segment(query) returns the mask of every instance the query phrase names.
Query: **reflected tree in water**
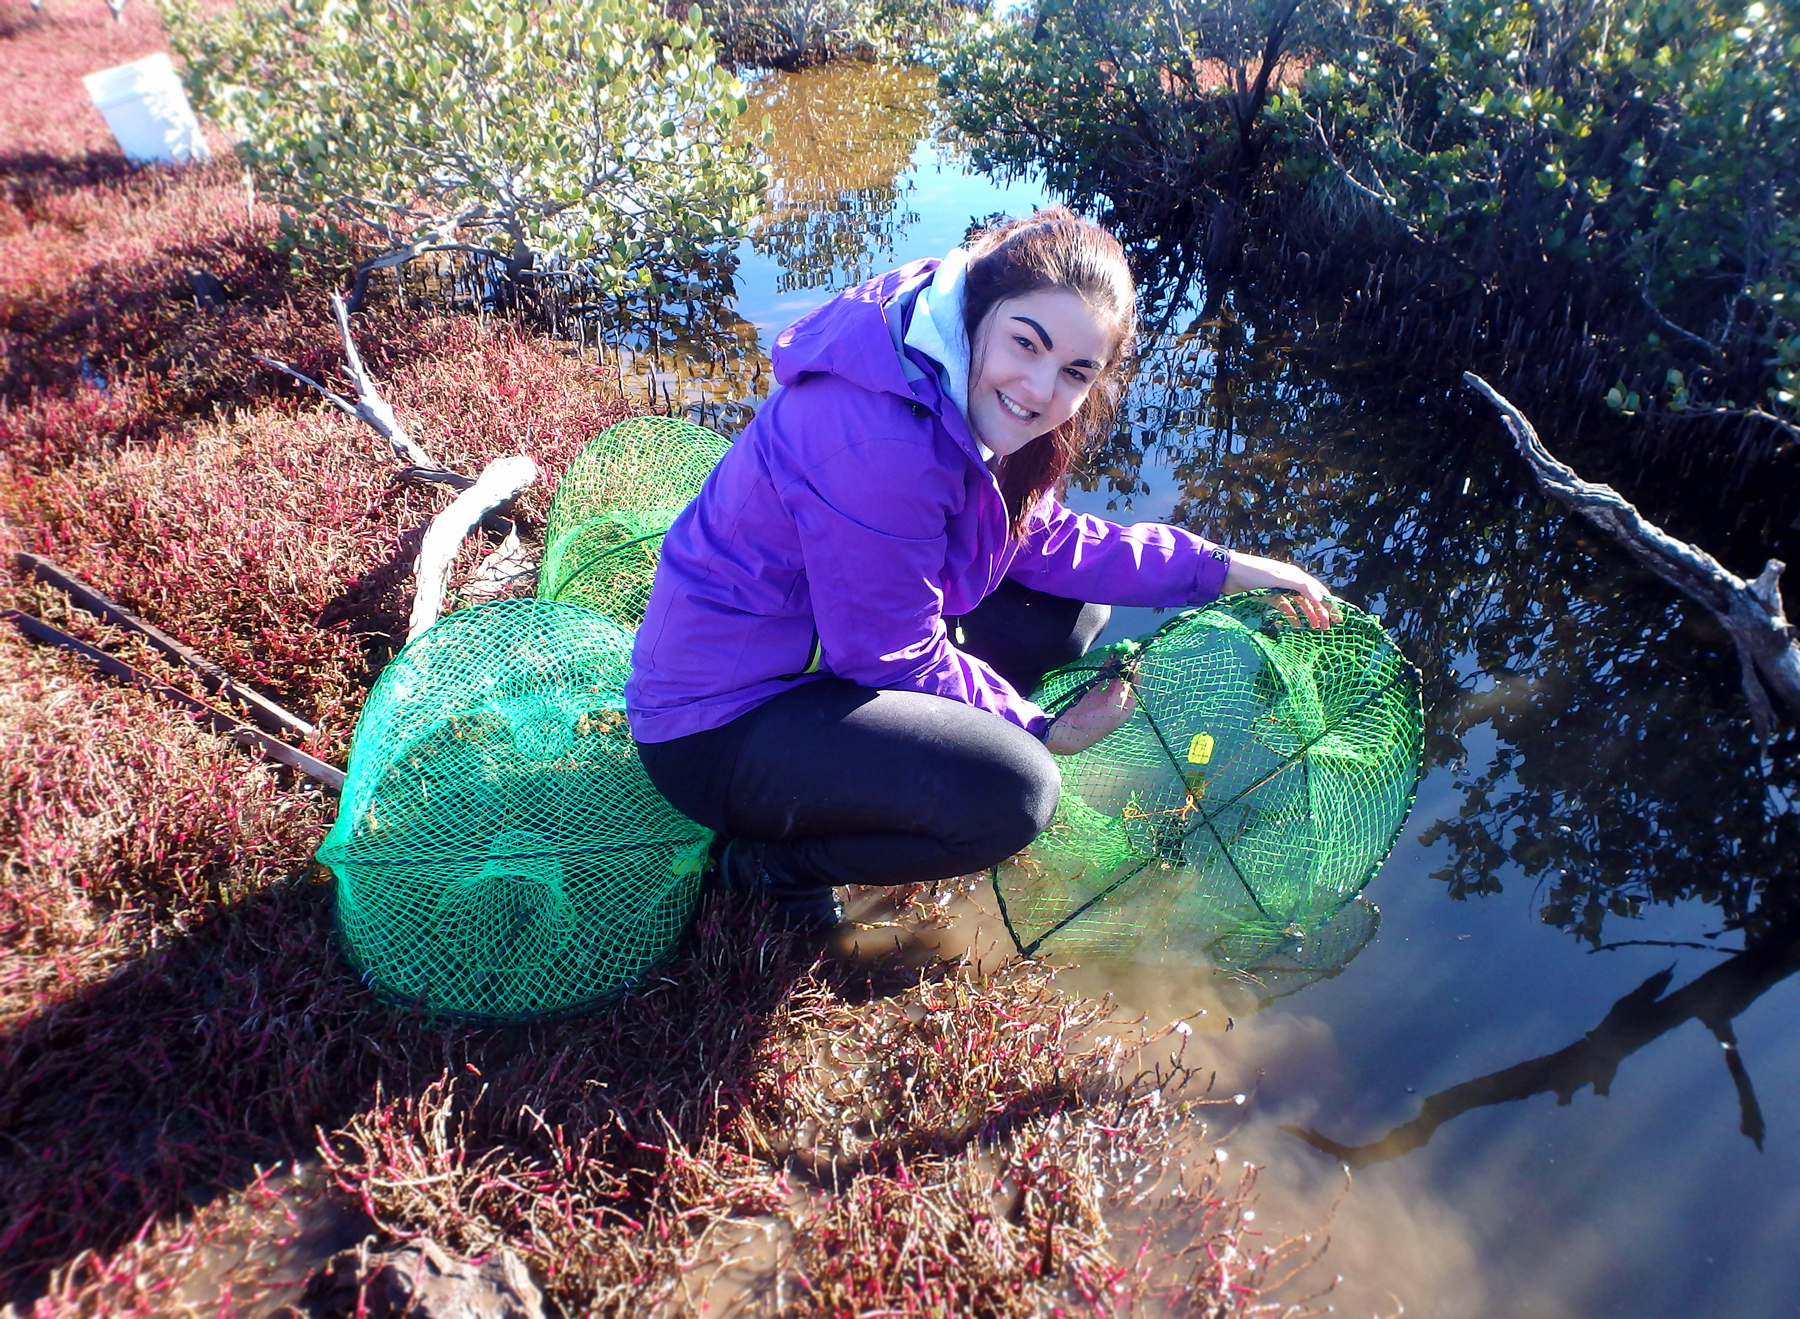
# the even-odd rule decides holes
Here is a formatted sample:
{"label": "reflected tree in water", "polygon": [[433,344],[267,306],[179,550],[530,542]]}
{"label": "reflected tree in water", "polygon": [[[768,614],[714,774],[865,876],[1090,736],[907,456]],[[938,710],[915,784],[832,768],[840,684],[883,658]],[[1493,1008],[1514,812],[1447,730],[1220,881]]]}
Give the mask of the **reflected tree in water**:
{"label": "reflected tree in water", "polygon": [[766,207],[751,227],[753,249],[782,265],[777,291],[788,292],[851,286],[875,274],[891,258],[897,233],[920,218],[902,207],[905,189],[900,181],[931,118],[936,93],[930,71],[917,68],[884,68],[849,60],[801,75],[770,73],[753,86],[749,122],[766,113],[772,134],[763,166],[769,177]]}
{"label": "reflected tree in water", "polygon": [[1764,908],[1772,918],[1747,932],[1744,947],[1672,993],[1673,967],[1656,973],[1615,1002],[1596,1028],[1565,1048],[1441,1090],[1422,1101],[1419,1114],[1373,1141],[1351,1146],[1310,1128],[1283,1127],[1342,1164],[1355,1169],[1394,1158],[1426,1144],[1440,1126],[1467,1111],[1553,1092],[1564,1105],[1584,1086],[1605,1097],[1623,1060],[1690,1021],[1699,1022],[1717,1038],[1739,1102],[1740,1131],[1762,1149],[1767,1126],[1732,1023],[1764,994],[1800,970],[1800,897],[1791,881]]}
{"label": "reflected tree in water", "polygon": [[738,257],[728,250],[695,267],[685,285],[648,288],[635,295],[577,309],[587,317],[587,328],[607,347],[616,364],[629,402],[647,412],[684,416],[729,436],[742,428],[770,387],[767,359],[761,350],[756,327],[733,310]]}
{"label": "reflected tree in water", "polygon": [[[919,218],[901,209],[901,178],[932,114],[932,75],[920,69],[885,69],[851,61],[798,75],[772,71],[754,83],[747,123],[767,119],[770,135],[763,166],[770,178],[766,210],[752,223],[752,249],[783,267],[776,286],[782,292],[847,286],[871,275],[891,256],[896,233]],[[685,286],[652,289],[590,309],[603,340],[615,349],[633,401],[655,411],[685,415],[728,436],[740,431],[773,385],[756,326],[733,311],[738,255],[722,251],[693,270]]]}

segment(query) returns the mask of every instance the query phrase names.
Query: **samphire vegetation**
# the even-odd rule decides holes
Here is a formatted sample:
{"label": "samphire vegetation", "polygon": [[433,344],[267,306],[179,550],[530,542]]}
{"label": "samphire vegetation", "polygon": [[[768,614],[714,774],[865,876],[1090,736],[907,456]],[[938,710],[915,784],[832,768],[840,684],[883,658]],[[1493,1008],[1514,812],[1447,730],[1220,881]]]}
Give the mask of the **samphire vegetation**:
{"label": "samphire vegetation", "polygon": [[712,247],[743,234],[765,182],[754,164],[755,140],[736,124],[748,105],[736,78],[715,63],[713,41],[696,8],[677,20],[650,0],[443,0],[253,0],[225,19],[203,17],[188,3],[172,8],[171,32],[199,108],[232,134],[262,193],[291,211],[294,236],[376,244],[362,269],[395,264],[426,251],[467,248],[497,253],[506,279],[516,284],[535,268],[577,265],[596,292],[606,293],[676,275]]}
{"label": "samphire vegetation", "polygon": [[1104,201],[1126,228],[1185,245],[1221,274],[1247,245],[1318,257],[1401,256],[1404,282],[1442,311],[1458,299],[1487,298],[1491,323],[1559,317],[1615,344],[1618,377],[1588,382],[1615,410],[1738,416],[1778,443],[1800,439],[1800,141],[1793,118],[1800,82],[1800,3],[1795,0],[1576,0],[1553,6],[1518,0],[1233,0],[1206,6],[1133,0],[1046,0],[965,47],[943,75],[983,163],[1038,166],[1077,200]]}

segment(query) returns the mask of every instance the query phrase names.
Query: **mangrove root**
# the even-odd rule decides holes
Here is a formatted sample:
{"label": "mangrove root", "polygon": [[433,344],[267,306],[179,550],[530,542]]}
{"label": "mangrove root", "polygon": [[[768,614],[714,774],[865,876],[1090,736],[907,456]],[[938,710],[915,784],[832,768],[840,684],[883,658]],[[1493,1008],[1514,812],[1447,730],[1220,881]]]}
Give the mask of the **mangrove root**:
{"label": "mangrove root", "polygon": [[1758,737],[1766,743],[1775,735],[1776,715],[1768,692],[1772,690],[1794,716],[1800,716],[1800,636],[1786,618],[1779,589],[1784,563],[1771,559],[1753,582],[1734,575],[1707,552],[1669,536],[1608,485],[1586,482],[1548,451],[1530,423],[1518,408],[1477,375],[1465,371],[1463,378],[1500,411],[1503,421],[1543,489],[1613,537],[1643,565],[1690,598],[1708,609],[1733,639],[1740,662],[1743,686]]}

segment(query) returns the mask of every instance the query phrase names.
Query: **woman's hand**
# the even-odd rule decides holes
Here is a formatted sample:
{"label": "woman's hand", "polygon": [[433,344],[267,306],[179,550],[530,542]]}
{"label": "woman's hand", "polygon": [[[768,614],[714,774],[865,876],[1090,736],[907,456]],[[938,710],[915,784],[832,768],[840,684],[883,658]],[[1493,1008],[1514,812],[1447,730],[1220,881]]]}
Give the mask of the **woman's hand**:
{"label": "woman's hand", "polygon": [[1115,679],[1088,692],[1054,721],[1045,739],[1046,746],[1053,754],[1070,755],[1087,749],[1124,724],[1136,709],[1135,691],[1123,677]]}
{"label": "woman's hand", "polygon": [[1295,624],[1324,629],[1342,621],[1342,611],[1330,597],[1324,585],[1305,571],[1293,565],[1272,559],[1232,551],[1230,567],[1224,582],[1222,593],[1268,588],[1292,592],[1297,598],[1293,604],[1283,599],[1276,604]]}

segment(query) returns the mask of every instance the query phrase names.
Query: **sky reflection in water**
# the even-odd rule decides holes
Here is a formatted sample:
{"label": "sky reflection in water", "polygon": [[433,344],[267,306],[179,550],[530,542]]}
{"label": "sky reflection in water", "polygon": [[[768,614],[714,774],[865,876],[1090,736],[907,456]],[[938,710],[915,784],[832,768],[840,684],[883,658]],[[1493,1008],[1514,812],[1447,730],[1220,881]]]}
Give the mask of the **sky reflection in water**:
{"label": "sky reflection in water", "polygon": [[[1379,612],[1427,676],[1429,774],[1400,846],[1368,891],[1385,913],[1377,939],[1340,975],[1193,1039],[1217,1061],[1222,1089],[1252,1096],[1219,1142],[1264,1164],[1265,1224],[1298,1231],[1316,1225],[1343,1185],[1339,1164],[1281,1128],[1287,1123],[1348,1147],[1376,1141],[1415,1118],[1426,1096],[1500,1073],[1475,1099],[1542,1084],[1517,1069],[1598,1033],[1621,1052],[1608,1097],[1582,1087],[1561,1107],[1552,1093],[1469,1108],[1446,1120],[1421,1147],[1361,1167],[1335,1218],[1329,1267],[1346,1275],[1337,1310],[1437,1316],[1800,1316],[1800,980],[1775,965],[1755,969],[1717,1011],[1734,1036],[1765,1127],[1760,1151],[1719,1037],[1692,1018],[1638,1041],[1656,1025],[1626,996],[1669,967],[1671,995],[1727,959],[1719,952],[1651,945],[1588,953],[1579,939],[1708,942],[1723,914],[1768,909],[1761,882],[1793,873],[1800,840],[1790,802],[1800,778],[1791,746],[1758,768],[1728,646],[1673,595],[1542,501],[1494,425],[1450,379],[1416,378],[1250,290],[1235,291],[1214,323],[1194,325],[1191,303],[1144,359],[1126,430],[1100,458],[1077,507],[1181,522],[1231,544],[1301,559],[1347,597]],[[973,218],[1050,201],[1027,180],[1004,184],[964,174],[931,135],[928,74],[848,68],[762,78],[754,97],[773,117],[771,212],[698,300],[612,327],[630,390],[685,403],[700,420],[734,431],[768,386],[765,348],[775,332],[834,290],[898,262],[948,251]],[[1115,973],[1108,983],[1132,1006],[1168,1016],[1198,1004],[1195,982],[1128,983]],[[1154,626],[1151,610],[1117,610],[1113,637]],[[1775,952],[1800,942],[1800,925],[1750,937]]]}

